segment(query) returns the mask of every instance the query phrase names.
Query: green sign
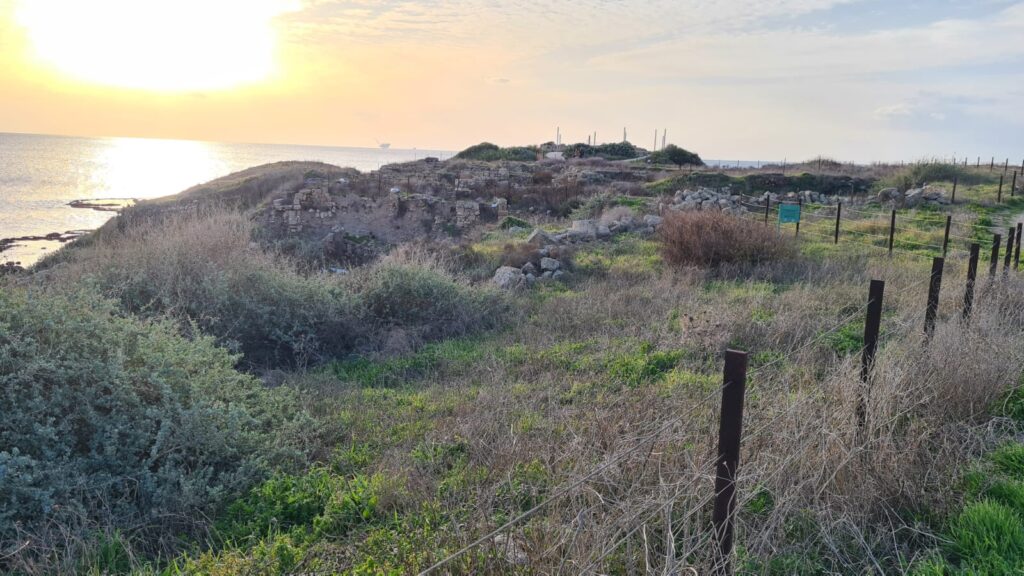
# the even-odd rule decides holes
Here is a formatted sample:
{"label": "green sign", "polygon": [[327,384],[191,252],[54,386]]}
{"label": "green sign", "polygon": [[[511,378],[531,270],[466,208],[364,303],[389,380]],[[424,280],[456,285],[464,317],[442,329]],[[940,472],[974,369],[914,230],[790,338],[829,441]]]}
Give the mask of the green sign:
{"label": "green sign", "polygon": [[801,206],[798,204],[779,204],[779,224],[792,223],[799,223],[801,218]]}

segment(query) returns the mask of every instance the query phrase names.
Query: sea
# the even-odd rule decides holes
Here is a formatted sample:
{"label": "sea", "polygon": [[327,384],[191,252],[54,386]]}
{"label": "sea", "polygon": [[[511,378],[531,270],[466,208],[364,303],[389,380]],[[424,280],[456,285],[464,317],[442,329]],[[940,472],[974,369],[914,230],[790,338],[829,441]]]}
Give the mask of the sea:
{"label": "sea", "polygon": [[[25,237],[97,229],[116,212],[71,207],[75,200],[147,199],[175,194],[195,185],[256,165],[285,160],[321,161],[364,171],[375,170],[385,164],[416,160],[429,156],[446,159],[454,153],[440,150],[255,144],[136,138],[91,138],[27,134],[0,133],[0,239]],[[22,241],[0,253],[0,264],[16,261],[27,267],[61,245],[57,240]]]}

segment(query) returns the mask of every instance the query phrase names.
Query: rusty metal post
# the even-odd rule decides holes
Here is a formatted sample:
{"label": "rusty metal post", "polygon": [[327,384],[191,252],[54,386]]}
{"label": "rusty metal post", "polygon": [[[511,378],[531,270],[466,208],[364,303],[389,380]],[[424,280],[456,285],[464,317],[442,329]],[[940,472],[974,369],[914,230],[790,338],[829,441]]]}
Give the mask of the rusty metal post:
{"label": "rusty metal post", "polygon": [[972,309],[977,273],[978,264],[980,255],[980,245],[977,243],[972,243],[970,249],[970,255],[967,272],[967,282],[964,296],[963,317],[965,320],[969,318]]}
{"label": "rusty metal post", "polygon": [[[803,209],[802,211],[803,204],[803,200],[801,195],[798,199],[798,206],[800,207],[800,211],[798,219],[796,223],[795,232],[795,237],[799,237],[800,227],[801,222],[803,215]],[[820,158],[819,161],[820,164]]]}
{"label": "rusty metal post", "polygon": [[1012,260],[1014,249],[1016,231],[1016,227],[1011,226],[1008,230],[1007,242],[1003,268],[1004,274],[1008,273]]}
{"label": "rusty metal post", "polygon": [[1015,252],[1014,261],[1014,269],[1017,270],[1019,269],[1020,261],[1020,253],[1022,241],[1022,234],[1024,234],[1024,230],[1021,228],[1024,227],[1024,223],[1018,222],[1016,226],[1016,243],[1014,251]]}
{"label": "rusty metal post", "polygon": [[[864,346],[862,354],[861,380],[864,385],[868,384],[877,349],[884,295],[885,282],[880,280],[872,280],[870,284],[867,311],[864,332]],[[860,428],[864,427],[866,420],[867,389],[859,400],[856,411],[857,420]]]}
{"label": "rusty metal post", "polygon": [[889,256],[891,257],[893,253],[894,241],[895,226],[896,220],[896,211],[894,208],[891,212],[891,217],[889,237],[888,250]]}
{"label": "rusty metal post", "polygon": [[990,268],[989,273],[990,277],[994,277],[996,273],[997,269],[1001,243],[1001,235],[997,234],[994,234],[990,263]]}
{"label": "rusty metal post", "polygon": [[934,331],[939,301],[944,264],[944,258],[937,257],[933,259],[926,309],[925,320],[925,335],[930,338]]}
{"label": "rusty metal post", "polygon": [[944,235],[943,246],[943,257],[947,256],[948,248],[949,238],[951,226],[951,215],[947,215],[946,220]]}
{"label": "rusty metal post", "polygon": [[733,545],[736,502],[736,482],[739,458],[748,357],[746,351],[726,350],[720,417],[720,424],[716,470],[714,510],[712,520],[718,544],[718,556],[716,564],[716,574],[732,575],[731,558]]}

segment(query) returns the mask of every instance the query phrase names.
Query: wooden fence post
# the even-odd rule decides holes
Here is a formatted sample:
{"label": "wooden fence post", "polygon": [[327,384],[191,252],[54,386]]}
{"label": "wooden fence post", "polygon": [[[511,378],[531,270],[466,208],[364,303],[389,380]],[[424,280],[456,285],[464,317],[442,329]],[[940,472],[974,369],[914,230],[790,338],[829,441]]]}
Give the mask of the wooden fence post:
{"label": "wooden fence post", "polygon": [[994,156],[993,156],[990,161],[990,172],[992,172],[994,168]]}
{"label": "wooden fence post", "polygon": [[746,351],[726,350],[720,417],[718,456],[716,466],[715,497],[712,521],[718,544],[718,556],[716,564],[716,574],[732,575],[731,558],[733,545],[736,498],[736,482],[739,457],[748,357]]}
{"label": "wooden fence post", "polygon": [[889,237],[888,250],[889,256],[891,257],[893,253],[894,241],[894,237],[896,218],[896,211],[894,208],[891,212],[891,217]]}
{"label": "wooden fence post", "polygon": [[839,240],[842,203],[838,201],[837,206],[837,210],[835,226],[834,237],[834,244],[838,244]]}
{"label": "wooden fence post", "polygon": [[765,204],[764,223],[766,226],[769,224],[770,202],[770,196],[766,192]]}
{"label": "wooden fence post", "polygon": [[997,203],[1001,203],[1002,194],[1004,179],[1004,175],[1001,174],[1000,177],[998,190],[997,197]]}
{"label": "wooden fence post", "polygon": [[944,235],[943,246],[943,257],[947,256],[949,238],[951,226],[951,215],[947,215],[946,220]]}
{"label": "wooden fence post", "polygon": [[953,187],[951,197],[951,203],[955,205],[956,199],[956,194],[958,183],[958,175],[954,177]]}
{"label": "wooden fence post", "polygon": [[925,319],[925,335],[930,338],[934,331],[939,301],[944,264],[944,258],[937,257],[933,259],[930,279],[929,290],[927,300]]}
{"label": "wooden fence post", "polygon": [[997,269],[1001,243],[1001,235],[995,234],[993,238],[993,242],[990,263],[990,268],[989,273],[990,277],[994,277]]}
{"label": "wooden fence post", "polygon": [[1011,198],[1015,196],[1017,173],[1015,170],[1012,174],[1011,187],[1010,189],[1011,193]]}
{"label": "wooden fence post", "polygon": [[867,386],[874,361],[877,349],[884,295],[885,282],[880,280],[871,280],[869,291],[869,297],[864,332],[864,347],[862,353],[861,381],[865,386],[861,397],[858,402],[856,413],[859,428],[863,428],[866,422]]}
{"label": "wooden fence post", "polygon": [[967,272],[967,282],[964,296],[963,317],[965,320],[969,318],[973,304],[974,292],[975,288],[978,264],[980,253],[980,245],[977,243],[972,243],[970,249],[970,255]]}

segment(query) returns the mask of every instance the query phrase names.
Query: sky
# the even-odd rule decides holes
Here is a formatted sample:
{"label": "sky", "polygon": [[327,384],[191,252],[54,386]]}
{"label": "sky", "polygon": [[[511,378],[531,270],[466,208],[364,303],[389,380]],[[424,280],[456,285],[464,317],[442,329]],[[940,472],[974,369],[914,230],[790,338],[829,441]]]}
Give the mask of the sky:
{"label": "sky", "polygon": [[822,155],[861,162],[935,157],[1006,158],[1018,163],[1024,153],[1024,0],[894,0],[427,0],[0,0],[0,132],[173,138],[223,141],[358,146],[389,142],[393,147],[456,150],[481,141],[520,146],[553,140],[558,127],[565,142],[584,141],[596,131],[599,141],[620,141],[625,127],[632,142],[650,148],[656,130],[666,129],[669,141],[714,159],[801,160]]}

